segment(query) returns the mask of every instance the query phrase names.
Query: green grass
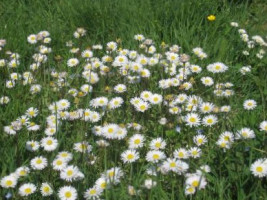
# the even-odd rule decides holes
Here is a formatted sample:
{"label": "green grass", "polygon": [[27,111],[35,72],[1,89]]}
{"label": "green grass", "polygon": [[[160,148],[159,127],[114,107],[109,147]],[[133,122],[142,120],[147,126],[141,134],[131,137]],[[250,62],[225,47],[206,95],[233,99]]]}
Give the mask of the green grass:
{"label": "green grass", "polygon": [[[8,40],[4,51],[8,50],[19,53],[21,57],[21,63],[17,71],[21,73],[29,70],[35,48],[27,42],[27,35],[44,30],[50,31],[52,41],[51,46],[53,50],[47,63],[34,74],[42,88],[40,95],[30,95],[28,86],[18,85],[13,89],[6,89],[4,85],[10,72],[4,68],[0,68],[0,96],[6,95],[10,97],[11,101],[8,105],[0,107],[0,153],[0,177],[8,175],[21,165],[29,165],[29,161],[37,155],[45,155],[51,162],[59,151],[68,150],[74,153],[74,159],[73,164],[78,165],[85,175],[85,180],[71,184],[78,190],[81,199],[84,191],[94,185],[95,181],[105,169],[115,166],[122,166],[126,173],[125,178],[122,183],[106,191],[103,198],[112,200],[143,199],[175,200],[180,199],[236,199],[240,200],[249,199],[267,199],[267,189],[266,178],[260,179],[253,176],[248,168],[257,158],[263,158],[267,156],[266,135],[258,130],[259,122],[266,120],[267,84],[266,57],[260,60],[252,56],[246,57],[241,54],[244,49],[244,43],[240,41],[238,32],[228,24],[232,21],[237,21],[241,27],[247,30],[250,36],[258,34],[266,37],[266,6],[263,0],[254,1],[200,0],[111,0],[0,0],[0,37]],[[224,62],[231,68],[226,76],[215,76],[216,81],[223,82],[229,81],[234,84],[235,95],[228,99],[214,99],[212,92],[201,86],[196,85],[197,91],[191,90],[187,94],[204,93],[205,100],[214,102],[219,105],[231,105],[233,110],[230,116],[221,119],[219,125],[215,128],[203,128],[209,136],[209,142],[203,149],[203,155],[200,159],[188,161],[190,172],[194,172],[201,164],[208,164],[212,169],[211,173],[206,175],[208,186],[190,198],[184,195],[185,177],[173,174],[165,176],[160,174],[155,180],[159,183],[151,191],[143,189],[142,184],[147,177],[144,173],[147,167],[144,148],[140,153],[142,157],[139,163],[133,163],[133,170],[134,178],[129,182],[130,165],[123,165],[119,157],[121,152],[127,148],[125,141],[113,141],[107,152],[97,147],[91,131],[92,124],[81,121],[73,123],[63,123],[57,133],[57,138],[60,144],[55,152],[49,153],[42,151],[31,153],[25,149],[25,142],[32,139],[39,140],[44,137],[45,120],[49,114],[48,105],[55,101],[66,98],[73,102],[72,98],[66,93],[70,87],[64,88],[58,92],[54,92],[48,85],[52,78],[48,72],[52,67],[59,71],[66,71],[70,73],[80,73],[81,69],[71,69],[66,66],[67,58],[76,57],[69,53],[69,49],[65,47],[65,43],[70,40],[74,41],[75,46],[84,49],[95,44],[103,44],[121,39],[120,47],[130,49],[137,49],[138,45],[133,36],[140,33],[154,40],[157,47],[163,42],[170,45],[176,44],[182,47],[180,52],[191,54],[192,48],[200,46],[209,56],[207,60],[199,61],[193,56],[191,61],[203,67],[214,62]],[[178,136],[174,130],[178,122],[173,116],[168,113],[168,108],[160,108],[154,107],[145,114],[136,113],[130,104],[126,104],[121,110],[116,110],[108,114],[97,124],[138,122],[146,128],[141,132],[151,138],[162,136],[168,142],[167,156],[178,147],[193,146],[192,138],[195,134],[195,130],[182,125],[182,133]],[[32,133],[24,129],[15,136],[10,136],[3,132],[3,128],[18,117],[24,114],[29,107],[37,107],[41,113],[34,121],[42,125],[42,129],[36,133]],[[226,130],[235,132],[243,127],[249,127],[254,130],[257,136],[255,140],[247,140],[234,143],[233,147],[225,152],[216,147],[215,143],[220,133]],[[72,103],[71,110],[89,107],[89,99],[103,95],[109,97],[120,96],[105,92],[105,85],[112,87],[119,83],[123,83],[123,77],[112,76],[107,79],[103,78],[94,88],[94,92],[80,99],[79,105]],[[128,90],[133,92],[122,96],[125,100],[137,96],[145,89],[162,94],[179,94],[180,90],[174,90],[163,91],[157,86],[161,71],[159,67],[153,73],[152,81],[129,86]],[[25,182],[32,182],[40,186],[41,182],[50,181],[56,190],[65,183],[59,179],[58,173],[46,168],[43,173],[34,172],[19,181],[19,185]],[[89,158],[73,151],[73,142],[88,141],[93,147],[93,152],[99,158],[94,165],[88,165]],[[242,109],[244,99],[255,99],[259,106],[253,111],[249,112]],[[86,37],[79,40],[73,39],[73,33],[77,27],[84,27],[87,31]],[[238,71],[243,65],[251,65],[253,69],[251,74],[244,77]],[[131,198],[127,191],[128,183],[141,191],[140,195]],[[171,122],[165,127],[158,125],[157,121],[164,114]],[[72,82],[71,87],[79,88],[85,82],[78,78]],[[209,72],[205,71],[193,78],[198,84],[202,76],[210,76]],[[4,195],[10,190],[0,188],[0,199],[4,199]],[[211,22],[206,19],[209,14],[216,15],[216,20]],[[27,199],[43,199],[39,193]],[[13,189],[14,199],[22,199],[16,194],[17,189]],[[63,58],[60,62],[54,58],[59,55]],[[0,51],[0,58],[6,57],[3,51]],[[101,51],[96,56],[101,57],[106,53]],[[49,199],[58,199],[55,193]],[[130,131],[128,135],[132,135],[135,131]],[[83,136],[86,131],[88,136]],[[104,159],[106,155],[108,162]],[[244,150],[249,147],[249,151]]]}

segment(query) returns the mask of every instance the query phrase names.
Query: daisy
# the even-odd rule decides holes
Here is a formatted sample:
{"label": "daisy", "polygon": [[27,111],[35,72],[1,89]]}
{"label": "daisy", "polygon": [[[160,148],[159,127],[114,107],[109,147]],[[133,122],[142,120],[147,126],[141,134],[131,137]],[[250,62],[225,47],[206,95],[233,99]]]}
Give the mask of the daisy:
{"label": "daisy", "polygon": [[214,63],[207,66],[207,70],[213,73],[221,73],[226,71],[227,69],[228,71],[228,66],[225,65],[225,64],[218,62],[216,63]]}
{"label": "daisy", "polygon": [[140,112],[146,112],[144,111],[148,110],[149,106],[150,107],[149,103],[145,102],[146,101],[143,101],[139,102],[136,106],[135,104],[135,109]]}
{"label": "daisy", "polygon": [[27,130],[32,131],[38,131],[40,128],[40,126],[36,124],[34,123],[36,122],[30,122],[27,126]]}
{"label": "daisy", "polygon": [[26,112],[26,115],[31,118],[36,117],[37,116],[39,112],[37,108],[30,107]]}
{"label": "daisy", "polygon": [[140,153],[136,152],[136,150],[128,150],[124,151],[121,155],[121,158],[124,163],[130,163],[134,162],[139,159],[139,154]]}
{"label": "daisy", "polygon": [[119,140],[121,140],[125,138],[127,134],[127,129],[123,127],[119,127],[118,131],[115,133],[115,138]]}
{"label": "daisy", "polygon": [[150,189],[156,186],[157,184],[157,182],[152,180],[153,179],[146,179],[144,183],[144,187],[147,189]]}
{"label": "daisy", "polygon": [[259,159],[257,160],[251,165],[250,170],[253,174],[253,175],[258,177],[261,178],[267,176],[267,159],[263,160],[265,159]]}
{"label": "daisy", "polygon": [[76,200],[78,195],[76,189],[74,187],[70,186],[64,186],[60,188],[58,192],[58,197],[59,195],[60,200]]}
{"label": "daisy", "polygon": [[129,138],[129,148],[131,149],[135,149],[143,147],[145,139],[146,138],[142,135],[140,134],[137,134],[133,135],[133,136]]}
{"label": "daisy", "polygon": [[222,134],[221,133],[219,138],[222,139],[227,142],[233,142],[234,140],[234,134],[232,132],[226,131],[224,132]]}
{"label": "daisy", "polygon": [[140,71],[140,76],[144,78],[146,78],[150,77],[151,74],[149,70],[148,69],[144,69]]}
{"label": "daisy", "polygon": [[38,141],[32,141],[34,140],[30,141],[27,141],[26,144],[26,149],[30,151],[37,151],[39,149],[40,145]]}
{"label": "daisy", "polygon": [[79,172],[79,169],[75,166],[72,165],[68,166],[62,170],[60,172],[60,178],[68,182],[71,182],[75,180],[76,179]]}
{"label": "daisy", "polygon": [[117,49],[117,43],[112,41],[110,42],[108,42],[107,45],[107,50],[114,51]]}
{"label": "daisy", "polygon": [[122,98],[120,97],[116,97],[112,99],[111,99],[108,104],[108,107],[111,109],[117,109],[115,108],[121,107],[121,106],[123,103],[124,102]]}
{"label": "daisy", "polygon": [[29,196],[29,195],[34,193],[36,190],[37,189],[35,185],[31,183],[26,183],[19,187],[19,192],[18,192],[20,196]]}
{"label": "daisy", "polygon": [[203,70],[202,69],[200,66],[196,65],[192,65],[191,64],[190,69],[193,73],[199,73]]}
{"label": "daisy", "polygon": [[145,38],[142,34],[138,34],[134,36],[134,39],[138,41],[142,41],[146,39]]}
{"label": "daisy", "polygon": [[191,157],[195,158],[199,158],[201,156],[202,152],[200,148],[196,147],[193,147],[188,150],[188,151]]}
{"label": "daisy", "polygon": [[1,179],[0,183],[1,187],[6,188],[15,188],[17,184],[17,176],[11,175],[7,176],[6,176]]}
{"label": "daisy", "polygon": [[130,65],[130,70],[133,72],[141,72],[139,71],[143,70],[143,68],[142,64],[135,62],[131,62]]}
{"label": "daisy", "polygon": [[165,159],[166,156],[165,156],[164,152],[157,150],[151,150],[153,151],[148,151],[146,155],[146,159],[148,162],[157,163],[161,160]]}
{"label": "daisy", "polygon": [[252,109],[256,108],[257,104],[255,100],[249,99],[250,100],[245,100],[243,104],[244,109],[247,110],[254,110]]}
{"label": "daisy", "polygon": [[70,153],[66,151],[61,151],[63,152],[59,152],[57,156],[57,158],[60,158],[66,161],[67,162],[71,161],[73,159],[73,155]]}
{"label": "daisy", "polygon": [[207,102],[202,102],[204,103],[200,104],[200,111],[203,113],[207,113],[212,112],[213,108],[214,108],[214,104]]}
{"label": "daisy", "polygon": [[204,176],[200,176],[196,174],[193,174],[191,175],[187,178],[185,182],[186,184],[186,185],[199,189],[203,189],[205,188],[207,184],[206,179]]}
{"label": "daisy", "polygon": [[203,125],[206,126],[210,126],[210,127],[218,122],[218,118],[214,115],[209,115],[205,116],[202,120]]}
{"label": "daisy", "polygon": [[84,50],[82,53],[82,57],[85,58],[89,58],[93,57],[93,52],[89,50]]}
{"label": "daisy", "polygon": [[49,184],[45,182],[44,184],[43,182],[40,188],[40,191],[43,197],[44,196],[49,196],[53,194],[53,190]]}
{"label": "daisy", "polygon": [[105,172],[102,176],[103,177],[105,177],[108,182],[108,184],[110,183],[117,184],[119,183],[121,178],[124,174],[122,170],[120,170],[122,169],[118,167],[114,167],[110,169]]}
{"label": "daisy", "polygon": [[30,162],[31,167],[36,170],[40,170],[44,169],[47,165],[47,159],[44,157],[41,156],[33,158]]}
{"label": "daisy", "polygon": [[15,135],[16,133],[16,131],[15,131],[13,126],[11,125],[7,126],[4,126],[4,132],[11,135]]}
{"label": "daisy", "polygon": [[28,167],[24,166],[17,168],[15,174],[16,172],[17,176],[22,177],[24,177],[28,175],[30,171],[30,169]]}
{"label": "daisy", "polygon": [[195,126],[199,126],[200,124],[200,118],[198,114],[194,113],[188,113],[185,117],[186,126],[187,125],[191,127]]}
{"label": "daisy", "polygon": [[212,78],[210,77],[202,77],[201,80],[202,84],[206,86],[210,86],[214,84],[214,82]]}
{"label": "daisy", "polygon": [[114,87],[114,91],[117,93],[124,93],[127,89],[127,87],[123,84],[118,84]]}
{"label": "daisy", "polygon": [[48,136],[53,136],[56,132],[56,128],[54,127],[49,127],[45,129],[45,134]]}
{"label": "daisy", "polygon": [[190,155],[188,151],[184,148],[180,148],[176,150],[175,150],[173,154],[175,158],[180,159],[187,159],[189,156]]}
{"label": "daisy", "polygon": [[94,187],[87,189],[84,193],[84,198],[89,200],[94,199],[99,199],[101,194],[102,194],[103,190],[102,190],[98,187]]}
{"label": "daisy", "polygon": [[43,138],[41,141],[41,145],[44,149],[46,151],[53,151],[57,148],[58,144],[58,143],[57,139],[56,139],[52,137],[45,137],[47,138]]}
{"label": "daisy", "polygon": [[154,150],[165,149],[166,143],[162,138],[158,138],[154,139],[151,141],[149,147],[150,145],[150,149]]}
{"label": "daisy", "polygon": [[70,58],[67,62],[68,67],[74,67],[78,65],[79,64],[79,60],[76,58]]}
{"label": "daisy", "polygon": [[157,94],[153,94],[150,99],[151,100],[149,100],[151,104],[160,104],[161,103],[163,99],[162,95]]}
{"label": "daisy", "polygon": [[221,138],[219,138],[219,140],[215,143],[221,148],[226,149],[230,149],[231,145],[231,142],[225,140]]}
{"label": "daisy", "polygon": [[116,124],[108,124],[104,126],[101,131],[102,131],[103,136],[107,138],[108,139],[114,139],[116,136],[117,130],[118,132],[119,126]]}
{"label": "daisy", "polygon": [[149,91],[143,91],[140,95],[140,96],[144,101],[148,101],[152,98],[153,94]]}
{"label": "daisy", "polygon": [[108,102],[108,99],[105,97],[99,97],[97,98],[96,98],[90,101],[90,105],[95,108],[107,106]]}
{"label": "daisy", "polygon": [[66,99],[60,99],[62,100],[58,101],[57,105],[59,106],[60,110],[65,110],[69,108],[70,106],[70,102]]}
{"label": "daisy", "polygon": [[96,180],[95,185],[96,187],[102,189],[100,190],[105,190],[107,187],[107,182],[105,178],[101,177]]}
{"label": "daisy", "polygon": [[198,146],[200,146],[206,143],[207,141],[207,137],[203,135],[200,134],[193,137],[193,139],[194,143]]}
{"label": "daisy", "polygon": [[237,132],[236,135],[236,139],[250,139],[255,138],[255,134],[254,131],[248,128],[243,128]]}
{"label": "daisy", "polygon": [[195,187],[188,185],[186,185],[185,191],[185,195],[191,195],[195,193],[196,191]]}
{"label": "daisy", "polygon": [[53,160],[52,165],[52,166],[54,170],[60,171],[66,168],[67,166],[67,161],[62,158],[57,158]]}
{"label": "daisy", "polygon": [[126,56],[122,55],[118,56],[117,56],[114,61],[113,64],[113,66],[117,66],[115,67],[119,66],[123,66],[128,63],[128,58]]}
{"label": "daisy", "polygon": [[230,112],[231,108],[230,106],[222,106],[220,109],[221,112]]}
{"label": "daisy", "polygon": [[27,41],[31,44],[36,44],[37,42],[37,36],[33,34],[32,34],[27,37]]}
{"label": "daisy", "polygon": [[179,94],[175,100],[175,102],[179,103],[180,104],[184,103],[186,101],[187,97],[187,95],[185,94]]}
{"label": "daisy", "polygon": [[77,152],[86,153],[90,153],[92,149],[92,148],[91,144],[90,146],[88,142],[84,141],[82,142],[74,143],[74,150]]}
{"label": "daisy", "polygon": [[262,121],[259,126],[260,130],[260,131],[264,131],[267,132],[267,121]]}
{"label": "daisy", "polygon": [[10,102],[10,98],[7,96],[2,96],[0,99],[0,103],[1,105],[8,104]]}

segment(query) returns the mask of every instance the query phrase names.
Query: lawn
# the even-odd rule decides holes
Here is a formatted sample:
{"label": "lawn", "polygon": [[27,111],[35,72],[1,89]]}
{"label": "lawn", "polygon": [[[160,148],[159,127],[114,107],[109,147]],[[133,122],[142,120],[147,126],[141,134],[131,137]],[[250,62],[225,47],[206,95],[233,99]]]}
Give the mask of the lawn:
{"label": "lawn", "polygon": [[67,200],[84,199],[127,200],[142,199],[147,200],[214,199],[263,200],[267,199],[267,104],[267,61],[265,52],[267,44],[267,5],[263,0],[70,0],[0,0],[0,153],[0,199],[28,200],[51,199]]}

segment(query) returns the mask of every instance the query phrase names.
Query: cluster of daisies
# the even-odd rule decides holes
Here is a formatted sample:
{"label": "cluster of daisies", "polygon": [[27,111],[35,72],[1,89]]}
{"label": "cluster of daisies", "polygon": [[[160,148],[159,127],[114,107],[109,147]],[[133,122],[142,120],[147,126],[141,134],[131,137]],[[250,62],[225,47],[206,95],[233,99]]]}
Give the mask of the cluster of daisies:
{"label": "cluster of daisies", "polygon": [[[75,41],[68,41],[66,45],[69,51],[69,56],[65,59],[58,55],[53,58],[59,63],[57,67],[47,67],[47,62],[51,57],[52,49],[48,46],[51,41],[49,32],[45,31],[29,35],[27,41],[34,46],[33,62],[29,66],[29,71],[19,74],[16,69],[20,66],[20,54],[6,51],[6,58],[0,60],[0,68],[8,68],[5,78],[5,93],[0,98],[0,105],[3,107],[12,102],[12,98],[7,93],[11,90],[16,90],[16,85],[29,88],[29,93],[33,98],[46,94],[48,103],[40,107],[38,103],[27,109],[25,113],[13,121],[4,126],[4,132],[11,137],[15,135],[22,137],[20,133],[36,132],[28,135],[25,145],[26,150],[34,156],[25,165],[18,168],[13,172],[1,178],[1,187],[8,189],[18,188],[18,195],[24,197],[40,192],[42,196],[51,196],[56,195],[62,200],[75,200],[83,197],[89,200],[102,199],[106,190],[112,189],[117,185],[127,185],[128,195],[140,195],[157,186],[157,176],[177,175],[182,177],[185,195],[193,195],[199,190],[205,189],[208,183],[208,175],[213,169],[208,164],[201,165],[195,164],[205,156],[204,151],[212,145],[220,151],[225,152],[240,140],[251,140],[257,138],[256,131],[249,127],[243,127],[235,131],[226,130],[218,134],[219,124],[232,114],[233,109],[228,100],[235,94],[233,84],[224,80],[225,75],[231,67],[221,62],[207,63],[208,54],[200,47],[193,48],[191,54],[182,53],[180,46],[162,43],[159,48],[153,41],[140,34],[134,36],[139,50],[123,49],[120,40],[109,42],[105,45],[97,44],[84,48],[76,42],[86,36],[86,29],[78,28],[74,33]],[[175,126],[175,132],[181,135],[193,132],[197,132],[186,145],[174,145],[165,134],[151,134],[148,130],[149,122],[146,123],[152,115],[159,120],[153,125],[171,129]],[[72,183],[83,182],[88,178],[87,173],[81,165],[88,164],[92,166],[101,161],[105,162],[104,170],[99,172],[96,180],[92,180],[85,191],[79,191]],[[251,40],[244,29],[238,29],[239,34],[250,50],[259,45],[258,58],[262,59],[265,53],[263,49],[267,44],[260,36],[252,36]],[[61,129],[66,126],[75,127],[75,124],[84,125],[83,139],[71,137],[73,143],[67,146]],[[254,176],[262,178],[267,176],[267,158],[259,158],[249,167]],[[47,170],[58,180],[57,184],[49,179],[36,183],[30,182],[22,183],[24,177],[43,171]],[[133,177],[132,170],[127,170],[140,163],[145,166],[144,179],[140,186],[133,186]],[[253,112],[257,107],[257,102],[252,99],[244,99],[243,106],[244,112]],[[117,158],[115,163],[112,158],[106,158],[107,151],[119,145]],[[242,76],[251,73],[251,66],[243,66],[239,70]],[[262,121],[259,125],[259,132],[267,133],[267,121]],[[81,164],[74,158],[77,153],[87,158]],[[5,47],[6,41],[0,39],[0,46],[1,50]],[[127,112],[134,113],[133,118],[127,120]],[[231,26],[236,27],[240,26],[236,22],[232,22]],[[242,54],[249,55],[249,49]],[[105,152],[104,157],[98,152]],[[148,117],[139,119],[141,115]],[[211,136],[210,131],[216,132]],[[210,95],[205,97],[206,91]]]}

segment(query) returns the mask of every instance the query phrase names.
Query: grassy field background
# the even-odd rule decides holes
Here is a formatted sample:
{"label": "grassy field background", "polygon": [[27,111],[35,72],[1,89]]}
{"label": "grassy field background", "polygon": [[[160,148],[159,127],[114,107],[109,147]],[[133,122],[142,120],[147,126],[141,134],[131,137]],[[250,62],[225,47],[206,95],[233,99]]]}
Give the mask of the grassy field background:
{"label": "grassy field background", "polygon": [[[73,33],[77,27],[83,27],[87,30],[87,34],[80,45],[84,48],[93,44],[103,44],[120,38],[125,48],[136,48],[137,44],[132,39],[134,35],[140,33],[160,44],[163,40],[166,44],[177,44],[182,47],[182,52],[191,52],[192,48],[199,46],[206,50],[210,60],[224,62],[237,67],[249,64],[257,66],[254,75],[251,79],[240,80],[240,76],[233,70],[227,80],[235,84],[236,94],[235,98],[230,99],[230,104],[238,106],[243,99],[254,98],[258,103],[257,112],[249,113],[237,113],[232,120],[232,124],[237,124],[241,127],[246,125],[257,129],[258,125],[257,119],[266,119],[266,101],[267,85],[266,80],[267,72],[261,68],[266,65],[266,59],[259,65],[257,60],[250,60],[241,56],[239,52],[235,52],[238,48],[242,49],[238,34],[231,29],[229,22],[236,21],[252,35],[260,35],[267,36],[267,5],[264,0],[239,1],[221,0],[103,0],[0,0],[0,37],[7,40],[6,48],[21,55],[21,64],[18,72],[24,72],[32,62],[31,58],[34,48],[27,43],[27,36],[33,33],[37,33],[42,30],[50,31],[52,37],[53,57],[60,55],[64,59],[71,55],[65,46],[66,41],[73,40]],[[243,170],[240,166],[250,163],[259,157],[266,157],[267,148],[265,137],[251,143],[231,149],[227,154],[215,152],[208,158],[210,165],[218,167],[218,174],[214,174],[209,178],[210,185],[191,199],[236,199],[240,200],[249,199],[267,199],[267,186],[266,179],[258,179],[249,174],[249,169],[246,165]],[[4,108],[0,107],[0,173],[1,177],[13,171],[19,166],[27,162],[31,159],[23,144],[27,141],[27,137],[18,136],[14,138],[2,133],[3,127],[24,113],[26,109],[32,106],[42,105],[42,100],[37,96],[22,93],[24,87],[20,86],[8,94],[12,97],[12,103]],[[150,195],[149,199],[185,199],[182,181],[177,180],[181,185],[176,186],[175,194],[171,194],[167,191],[163,191],[159,185]],[[97,177],[97,169],[84,166],[88,173],[84,185],[76,185],[77,189],[84,191],[87,186],[92,184]],[[106,193],[106,199],[135,199],[128,196],[126,190],[121,187],[114,188],[114,192]],[[0,95],[5,93],[4,83],[5,76],[3,72],[0,76]],[[241,150],[245,146],[253,146],[263,150],[245,152]],[[71,131],[75,133],[84,132],[83,127],[76,125]],[[206,17],[211,14],[215,15],[217,19],[213,22],[209,22]],[[56,60],[50,60],[49,63],[52,67],[57,65]],[[0,193],[3,199],[6,192],[0,188]],[[167,186],[171,191],[172,184]],[[77,139],[73,136],[68,140]],[[28,180],[35,181],[33,177]],[[237,152],[238,148],[242,153]]]}

